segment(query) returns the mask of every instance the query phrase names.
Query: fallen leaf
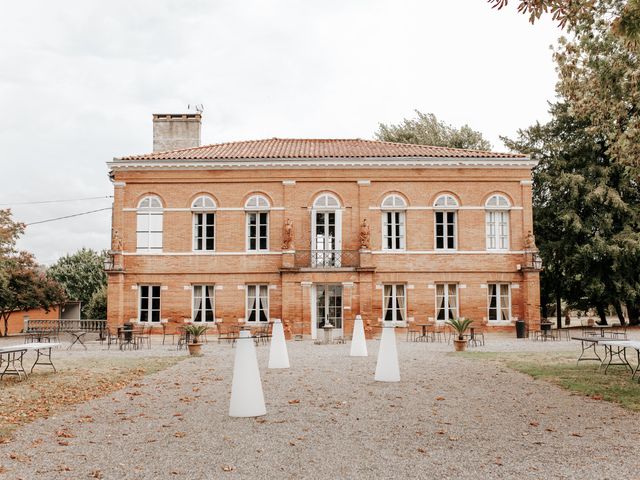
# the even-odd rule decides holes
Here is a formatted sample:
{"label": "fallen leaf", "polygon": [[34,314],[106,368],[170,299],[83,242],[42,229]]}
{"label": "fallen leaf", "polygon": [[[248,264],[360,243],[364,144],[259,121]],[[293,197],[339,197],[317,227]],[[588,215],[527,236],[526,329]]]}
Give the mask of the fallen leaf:
{"label": "fallen leaf", "polygon": [[535,421],[531,421],[530,423],[529,421],[529,425],[534,427],[538,427],[539,426],[539,422]]}
{"label": "fallen leaf", "polygon": [[175,432],[173,437],[182,438],[186,436],[186,433],[184,432]]}
{"label": "fallen leaf", "polygon": [[293,400],[289,400],[288,403],[292,405],[295,404],[299,404],[300,402],[300,400],[298,399],[291,399]]}
{"label": "fallen leaf", "polygon": [[580,437],[584,436],[583,435],[579,433],[575,432],[573,432],[572,431],[571,436]]}
{"label": "fallen leaf", "polygon": [[226,472],[231,472],[235,470],[235,467],[231,465],[225,465],[221,466],[222,470]]}
{"label": "fallen leaf", "polygon": [[103,477],[101,470],[94,470],[90,473],[90,477],[97,479],[102,479]]}
{"label": "fallen leaf", "polygon": [[441,396],[439,396],[435,398],[437,401],[441,401],[445,400],[445,397]]}

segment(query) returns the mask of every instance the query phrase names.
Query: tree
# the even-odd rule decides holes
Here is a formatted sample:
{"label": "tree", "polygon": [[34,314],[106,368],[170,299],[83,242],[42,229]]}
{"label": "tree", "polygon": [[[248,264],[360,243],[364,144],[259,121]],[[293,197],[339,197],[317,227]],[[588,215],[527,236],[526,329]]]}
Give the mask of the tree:
{"label": "tree", "polygon": [[94,292],[86,307],[86,314],[87,318],[94,319],[107,319],[107,287],[108,286],[104,285]]}
{"label": "tree", "polygon": [[71,255],[67,255],[61,258],[47,270],[47,275],[60,283],[63,287],[68,297],[71,299],[82,302],[82,318],[96,318],[88,316],[87,308],[94,293],[107,284],[107,279],[104,269],[104,259],[105,253],[99,253],[93,250],[84,248]]}
{"label": "tree", "polygon": [[10,210],[0,210],[0,317],[3,321],[3,336],[8,335],[8,320],[11,313],[18,310],[25,310],[35,308],[43,308],[47,310],[63,302],[65,298],[62,288],[53,280],[47,277],[37,265],[32,255],[27,252],[16,250],[16,241],[24,230],[24,225],[13,221]]}
{"label": "tree", "polygon": [[438,120],[433,113],[424,114],[416,109],[416,118],[404,119],[402,123],[394,125],[379,124],[379,128],[375,135],[377,140],[401,143],[416,144],[478,150],[491,150],[491,144],[483,138],[481,133],[472,129],[467,125],[457,128]]}

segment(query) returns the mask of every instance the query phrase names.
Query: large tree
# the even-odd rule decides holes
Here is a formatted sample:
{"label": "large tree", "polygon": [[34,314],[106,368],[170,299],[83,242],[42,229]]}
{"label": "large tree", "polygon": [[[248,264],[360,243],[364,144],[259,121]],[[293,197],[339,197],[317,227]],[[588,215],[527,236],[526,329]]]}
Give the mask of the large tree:
{"label": "large tree", "polygon": [[105,252],[99,253],[91,249],[82,248],[73,254],[62,257],[48,269],[47,275],[59,282],[64,288],[68,297],[71,299],[82,302],[82,318],[88,318],[88,306],[94,294],[107,284],[107,278],[104,269],[104,258]]}
{"label": "large tree", "polygon": [[0,210],[0,317],[3,322],[2,332],[4,336],[8,335],[8,320],[11,313],[15,311],[36,308],[48,309],[63,302],[65,298],[64,292],[58,283],[46,276],[43,271],[36,263],[32,255],[27,252],[16,250],[16,241],[24,231],[24,225],[13,221],[10,210]]}
{"label": "large tree", "polygon": [[426,114],[416,110],[416,118],[404,119],[400,124],[379,124],[379,128],[375,135],[377,140],[401,143],[417,144],[479,150],[491,150],[491,144],[484,138],[480,132],[474,130],[467,125],[458,128],[438,120],[432,112]]}

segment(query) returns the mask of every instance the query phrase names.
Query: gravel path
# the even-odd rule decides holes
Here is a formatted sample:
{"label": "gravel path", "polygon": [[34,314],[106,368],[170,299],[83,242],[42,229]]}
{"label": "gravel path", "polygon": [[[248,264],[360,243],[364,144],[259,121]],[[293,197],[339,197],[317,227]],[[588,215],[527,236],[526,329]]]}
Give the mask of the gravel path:
{"label": "gravel path", "polygon": [[[288,343],[292,369],[267,371],[268,347],[257,348],[268,414],[260,419],[237,419],[227,417],[234,349],[227,345],[208,344],[203,358],[191,358],[112,395],[79,406],[56,417],[37,421],[17,431],[13,442],[0,446],[0,463],[6,470],[0,479],[67,479],[90,478],[119,479],[207,479],[316,478],[320,479],[429,478],[638,478],[637,461],[640,456],[640,416],[611,404],[582,397],[508,369],[495,362],[454,356],[449,345],[398,342],[402,382],[390,385],[373,381],[378,341],[368,342],[369,358],[348,358],[348,345],[316,346],[309,341]],[[495,338],[490,350],[575,351],[577,345],[566,342],[537,343]],[[75,358],[100,355],[141,355],[137,352],[106,352],[69,352]],[[167,347],[155,346],[147,355],[176,354]]]}

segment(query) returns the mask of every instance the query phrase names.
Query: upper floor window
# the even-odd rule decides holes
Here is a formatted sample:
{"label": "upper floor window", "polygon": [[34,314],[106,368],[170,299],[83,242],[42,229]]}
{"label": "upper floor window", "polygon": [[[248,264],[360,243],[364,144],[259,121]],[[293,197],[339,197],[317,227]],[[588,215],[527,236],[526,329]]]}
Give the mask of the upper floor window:
{"label": "upper floor window", "polygon": [[314,209],[330,209],[328,210],[340,208],[340,203],[336,197],[331,194],[327,193],[319,196],[315,200],[313,205]]}
{"label": "upper floor window", "polygon": [[247,251],[267,251],[269,247],[268,237],[269,219],[269,215],[268,211],[270,207],[269,201],[263,195],[253,195],[247,201],[245,205],[246,214],[247,236]]}
{"label": "upper floor window", "polygon": [[199,196],[193,203],[191,208],[193,213],[193,251],[211,251],[215,250],[215,213],[216,205],[213,199],[207,196]]}
{"label": "upper floor window", "polygon": [[509,201],[504,195],[496,194],[489,197],[485,204],[486,216],[486,248],[489,250],[509,250],[509,210],[511,206]]}
{"label": "upper floor window", "polygon": [[382,245],[384,250],[403,250],[405,247],[405,216],[406,202],[400,195],[388,195],[381,204],[382,214],[383,241]]}
{"label": "upper floor window", "polygon": [[146,196],[138,203],[137,216],[136,241],[137,251],[162,251],[163,222],[163,208],[160,199],[156,196]]}
{"label": "upper floor window", "polygon": [[457,249],[457,226],[456,226],[458,203],[456,199],[451,195],[446,194],[438,197],[434,203],[435,215],[435,249]]}

